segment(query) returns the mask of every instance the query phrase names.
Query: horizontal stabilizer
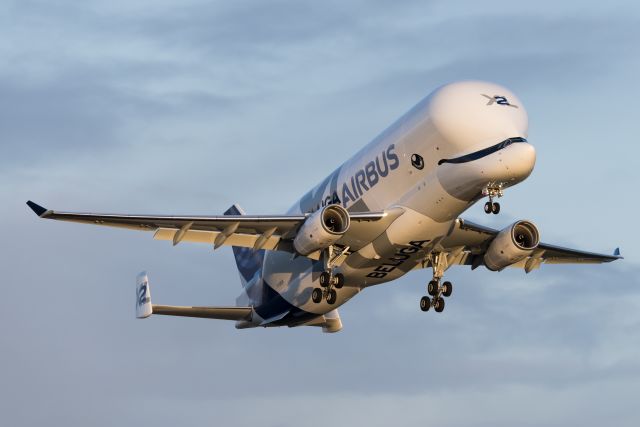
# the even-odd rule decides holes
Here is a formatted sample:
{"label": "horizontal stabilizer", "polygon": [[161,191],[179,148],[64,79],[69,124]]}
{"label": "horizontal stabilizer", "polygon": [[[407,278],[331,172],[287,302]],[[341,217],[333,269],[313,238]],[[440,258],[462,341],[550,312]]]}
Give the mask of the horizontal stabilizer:
{"label": "horizontal stabilizer", "polygon": [[204,318],[227,320],[243,320],[250,321],[252,317],[253,307],[202,307],[176,306],[156,305],[151,303],[150,289],[149,280],[146,272],[143,272],[138,275],[136,282],[136,318],[146,318],[152,315],[163,315]]}
{"label": "horizontal stabilizer", "polygon": [[178,306],[152,305],[152,314],[157,315],[164,315],[190,317],[205,318],[227,320],[251,320],[253,308],[251,307],[198,307]]}

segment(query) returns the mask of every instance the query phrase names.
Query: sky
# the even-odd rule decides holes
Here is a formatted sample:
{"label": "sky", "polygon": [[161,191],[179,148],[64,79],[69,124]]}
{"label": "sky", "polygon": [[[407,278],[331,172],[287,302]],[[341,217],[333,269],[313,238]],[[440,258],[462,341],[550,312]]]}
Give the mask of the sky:
{"label": "sky", "polygon": [[[640,250],[635,222],[638,210],[637,77],[640,73],[640,5],[634,1],[339,2],[271,1],[4,1],[0,3],[0,182],[0,415],[3,425],[173,425],[350,426],[355,425],[638,426],[640,385]],[[446,273],[456,288],[443,313],[422,313],[417,306],[431,272],[415,271],[395,282],[364,291],[340,309],[344,331],[324,335],[316,328],[235,330],[232,322],[156,317],[141,321],[134,318],[135,274],[148,270],[155,303],[182,305],[232,305],[241,287],[230,250],[154,241],[148,233],[38,220],[24,203],[29,198],[51,209],[105,212],[173,214],[219,214],[234,202],[255,215],[284,213],[294,201],[436,87],[460,79],[481,79],[503,84],[519,95],[530,115],[529,141],[537,147],[537,167],[529,179],[506,192],[500,216],[485,216],[479,203],[463,216],[498,229],[524,217],[537,223],[544,242],[609,253],[619,246],[626,259],[601,266],[546,266],[528,275],[516,269],[498,273],[454,267]]]}

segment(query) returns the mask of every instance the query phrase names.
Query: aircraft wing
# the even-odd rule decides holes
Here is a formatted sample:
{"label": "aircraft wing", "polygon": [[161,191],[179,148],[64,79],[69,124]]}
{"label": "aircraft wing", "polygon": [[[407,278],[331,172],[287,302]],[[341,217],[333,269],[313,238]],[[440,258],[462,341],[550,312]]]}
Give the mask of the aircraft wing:
{"label": "aircraft wing", "polygon": [[[134,215],[68,212],[49,210],[29,200],[26,204],[41,218],[90,224],[154,232],[154,240],[171,240],[175,245],[183,241],[209,244],[216,248],[224,245],[294,252],[292,241],[298,229],[306,219],[308,215],[260,215],[180,216]],[[383,232],[393,220],[402,213],[401,209],[387,212],[374,212],[350,213],[351,226],[338,243],[356,250],[360,246]]]}
{"label": "aircraft wing", "polygon": [[[451,233],[439,243],[448,254],[448,264],[469,265],[474,269],[482,264],[482,259],[490,241],[501,231],[458,218]],[[531,255],[523,260],[510,266],[524,268],[527,273],[544,263],[551,264],[594,264],[611,262],[623,258],[617,248],[612,255],[602,254],[562,247],[541,242]]]}

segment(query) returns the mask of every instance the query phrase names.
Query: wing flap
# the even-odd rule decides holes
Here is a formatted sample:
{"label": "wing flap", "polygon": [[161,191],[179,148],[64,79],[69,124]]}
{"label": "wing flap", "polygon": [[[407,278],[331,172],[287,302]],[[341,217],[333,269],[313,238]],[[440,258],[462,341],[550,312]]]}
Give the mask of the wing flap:
{"label": "wing flap", "polygon": [[[188,230],[180,240],[184,242],[201,243],[213,245],[216,239],[221,233],[217,231]],[[234,233],[227,237],[221,245],[253,248],[261,235],[257,234]],[[170,228],[158,228],[154,234],[154,240],[164,240],[173,241],[176,234],[179,230]],[[276,236],[272,235],[266,239],[261,248],[271,250],[276,249],[280,240],[280,236]]]}

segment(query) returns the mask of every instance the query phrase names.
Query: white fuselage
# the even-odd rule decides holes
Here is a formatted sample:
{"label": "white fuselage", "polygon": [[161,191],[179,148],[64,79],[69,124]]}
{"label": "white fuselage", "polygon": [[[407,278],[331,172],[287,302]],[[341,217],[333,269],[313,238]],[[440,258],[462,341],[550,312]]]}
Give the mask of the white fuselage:
{"label": "white fuselage", "polygon": [[[535,163],[535,149],[523,139],[527,137],[528,121],[524,107],[515,95],[503,87],[486,82],[466,81],[443,86],[424,99],[303,197],[289,210],[290,214],[312,212],[327,204],[338,203],[351,212],[384,211],[400,207],[404,212],[395,219],[383,233],[357,248],[338,269],[345,277],[345,286],[339,290],[337,302],[331,306],[327,302],[313,303],[310,296],[323,269],[321,263],[304,257],[292,258],[290,253],[273,251],[266,253],[262,273],[250,286],[270,287],[288,304],[306,313],[324,314],[343,304],[365,287],[394,280],[419,265],[447,234],[458,217],[483,196],[481,191],[489,185],[498,185],[505,188],[521,182],[531,173]],[[498,144],[516,138],[518,143]],[[248,300],[246,294],[238,300]]]}

